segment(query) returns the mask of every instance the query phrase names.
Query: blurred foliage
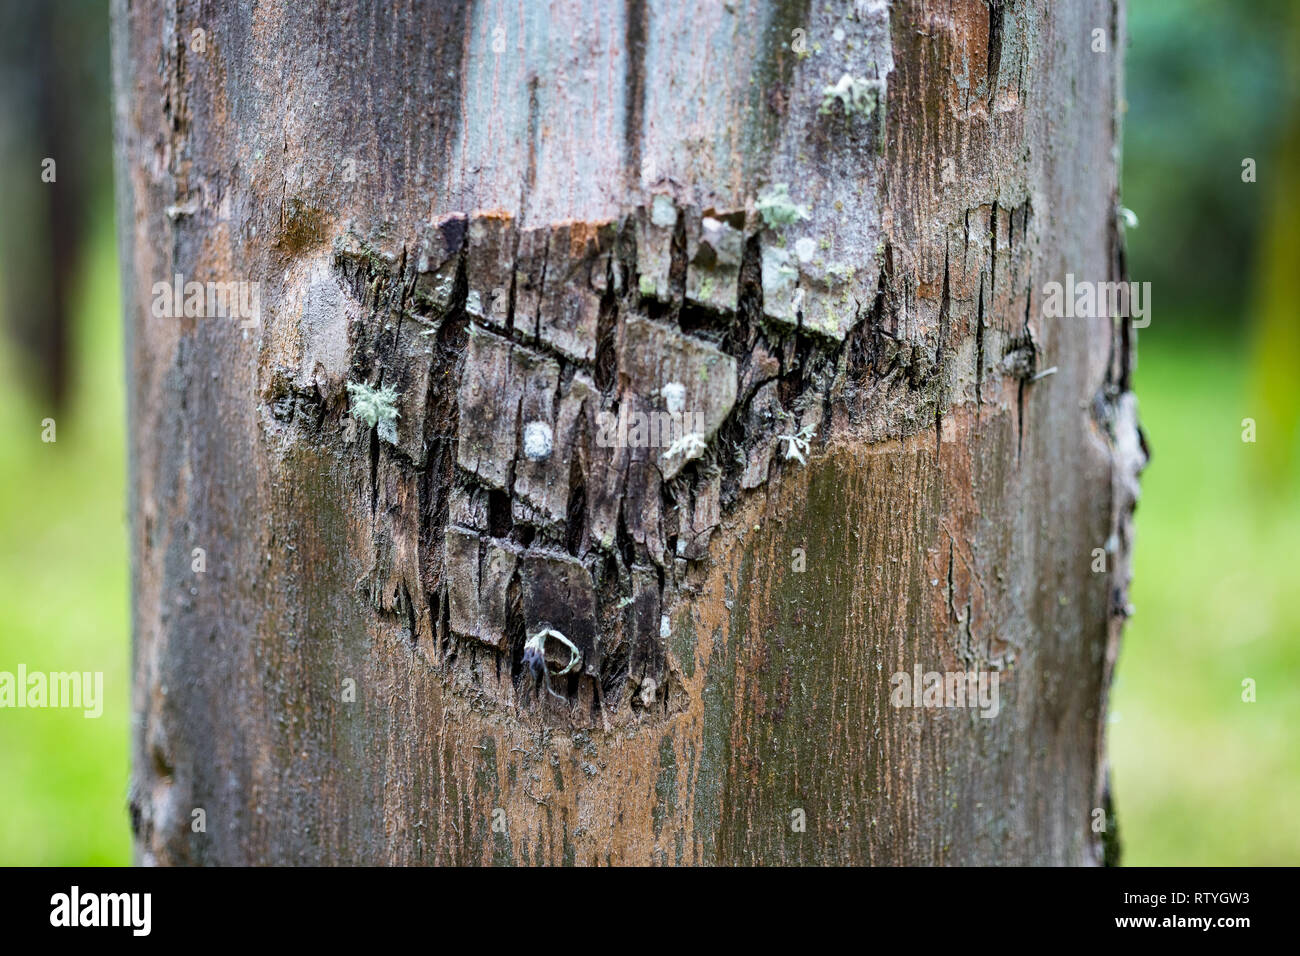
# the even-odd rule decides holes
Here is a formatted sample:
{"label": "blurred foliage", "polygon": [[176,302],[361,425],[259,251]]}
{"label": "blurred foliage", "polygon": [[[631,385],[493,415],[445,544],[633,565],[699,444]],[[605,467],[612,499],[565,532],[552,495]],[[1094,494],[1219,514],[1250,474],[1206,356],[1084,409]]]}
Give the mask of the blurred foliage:
{"label": "blurred foliage", "polygon": [[12,373],[22,377],[28,389],[59,409],[68,393],[72,286],[85,268],[86,245],[93,208],[111,188],[110,121],[108,78],[107,4],[102,0],[42,0],[0,3],[0,170],[0,209],[4,209],[4,226],[0,231],[0,302],[6,330],[22,359]]}
{"label": "blurred foliage", "polygon": [[[1131,279],[1152,282],[1156,311],[1177,315],[1184,322],[1204,320],[1231,336],[1240,333],[1239,325],[1226,323],[1215,308],[1238,316],[1251,286],[1260,249],[1261,223],[1273,203],[1279,182],[1300,172],[1279,165],[1279,148],[1288,117],[1296,117],[1300,102],[1288,76],[1289,41],[1295,0],[1252,0],[1243,4],[1219,0],[1129,0],[1126,56],[1123,182],[1123,203],[1137,213],[1141,227],[1127,234]],[[1242,160],[1256,159],[1259,179],[1254,185],[1241,182]]]}
{"label": "blurred foliage", "polygon": [[[1142,480],[1131,600],[1138,611],[1126,631],[1111,704],[1110,753],[1125,865],[1300,864],[1300,827],[1292,809],[1300,784],[1300,750],[1292,741],[1300,716],[1300,600],[1293,553],[1300,536],[1300,430],[1300,314],[1293,286],[1300,246],[1300,11],[1294,0],[1262,0],[1241,4],[1207,0],[1130,0],[1123,202],[1139,214],[1142,226],[1127,233],[1131,278],[1153,283],[1153,325],[1140,334],[1135,386],[1154,457]],[[1257,702],[1242,702],[1244,679],[1256,681]],[[1255,159],[1256,182],[1242,181],[1242,161]],[[1256,421],[1255,442],[1242,441],[1245,419]]]}
{"label": "blurred foliage", "polygon": [[1258,283],[1250,302],[1255,310],[1253,416],[1257,419],[1259,452],[1255,470],[1270,495],[1294,485],[1300,472],[1300,384],[1296,383],[1300,366],[1300,304],[1297,300],[1296,273],[1300,263],[1300,110],[1294,107],[1300,96],[1300,3],[1293,7],[1287,33],[1289,55],[1287,75],[1291,110],[1278,118],[1281,137],[1269,195],[1271,200],[1264,224]]}

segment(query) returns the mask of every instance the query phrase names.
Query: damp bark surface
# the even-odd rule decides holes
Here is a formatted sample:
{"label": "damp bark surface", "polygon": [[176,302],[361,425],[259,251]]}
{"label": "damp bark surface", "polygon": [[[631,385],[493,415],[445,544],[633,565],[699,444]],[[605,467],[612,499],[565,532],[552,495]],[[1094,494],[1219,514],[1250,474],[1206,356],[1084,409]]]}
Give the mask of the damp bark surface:
{"label": "damp bark surface", "polygon": [[[974,864],[1103,864],[1118,852],[1104,753],[1107,693],[1127,604],[1132,512],[1145,450],[1129,385],[1136,338],[1127,317],[1044,318],[1046,283],[1126,279],[1117,187],[1123,10],[1111,0],[801,3],[479,3],[218,5],[116,0],[113,18],[118,201],[129,368],[135,718],[130,808],[139,860],[158,864]],[[996,675],[998,706],[898,706],[899,674]]]}

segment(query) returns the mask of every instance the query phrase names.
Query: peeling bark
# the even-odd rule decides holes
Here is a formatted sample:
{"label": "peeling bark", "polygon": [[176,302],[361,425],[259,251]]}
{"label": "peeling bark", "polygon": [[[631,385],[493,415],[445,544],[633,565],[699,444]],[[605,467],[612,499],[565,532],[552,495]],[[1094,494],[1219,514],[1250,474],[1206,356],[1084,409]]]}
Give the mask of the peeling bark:
{"label": "peeling bark", "polygon": [[[1128,383],[1134,340],[1128,319],[1043,319],[1040,289],[1069,272],[1111,282],[1124,276],[1116,175],[1119,56],[1090,51],[1094,27],[1122,50],[1122,11],[1110,2],[862,2],[838,5],[630,3],[592,11],[570,3],[430,5],[398,13],[281,3],[215,11],[164,0],[116,2],[114,20],[119,197],[130,364],[137,727],[131,801],[139,858],[156,863],[1102,863],[1114,834],[1105,774],[1105,700],[1126,607],[1132,513],[1145,452]],[[1000,715],[891,707],[889,676],[914,669],[998,673]],[[260,282],[260,322],[155,315],[152,286],[178,273],[191,281]],[[393,390],[396,418],[372,426],[349,414],[348,383]],[[524,657],[530,638],[554,631],[544,646],[548,681]],[[826,99],[845,73],[862,85],[861,101]],[[205,548],[208,571],[192,571],[191,549]]]}

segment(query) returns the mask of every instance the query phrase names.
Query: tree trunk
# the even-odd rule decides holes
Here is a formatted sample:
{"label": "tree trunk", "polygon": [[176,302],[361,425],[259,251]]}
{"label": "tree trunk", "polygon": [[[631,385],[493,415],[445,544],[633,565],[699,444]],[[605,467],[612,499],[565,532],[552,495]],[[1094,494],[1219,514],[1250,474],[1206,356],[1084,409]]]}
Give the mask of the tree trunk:
{"label": "tree trunk", "polygon": [[[119,211],[129,358],[136,719],[131,807],[139,859],[153,863],[1099,863],[1114,847],[1104,752],[1105,699],[1125,609],[1131,517],[1143,452],[1128,384],[1133,342],[1128,319],[1043,318],[1045,283],[1123,277],[1117,177],[1122,12],[1112,0],[776,2],[476,3],[114,2]],[[998,690],[997,707],[899,705],[926,673],[971,674]],[[258,283],[259,309],[222,309],[237,286],[186,288],[189,283]]]}

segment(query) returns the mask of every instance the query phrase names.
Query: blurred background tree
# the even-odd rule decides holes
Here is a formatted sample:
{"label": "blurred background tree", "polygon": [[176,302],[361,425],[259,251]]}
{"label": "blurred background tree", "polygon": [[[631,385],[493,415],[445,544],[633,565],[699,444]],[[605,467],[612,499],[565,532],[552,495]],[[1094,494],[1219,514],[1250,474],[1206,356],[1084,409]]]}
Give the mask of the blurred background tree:
{"label": "blurred background tree", "polygon": [[[1132,278],[1153,282],[1157,328],[1175,320],[1179,327],[1157,331],[1162,347],[1212,338],[1252,343],[1252,405],[1260,439],[1255,457],[1261,488],[1276,492],[1295,476],[1300,460],[1300,389],[1295,381],[1300,364],[1300,312],[1293,277],[1300,264],[1300,7],[1292,0],[1260,0],[1242,5],[1209,0],[1142,1],[1130,3],[1123,201],[1140,216],[1141,227],[1127,234]],[[1254,182],[1243,181],[1243,161],[1254,160]]]}
{"label": "blurred background tree", "polygon": [[[1140,0],[1129,4],[1129,47],[1127,59],[1124,176],[1124,201],[1140,218],[1140,228],[1127,234],[1132,278],[1151,281],[1159,297],[1157,309],[1211,332],[1222,328],[1224,314],[1238,314],[1250,288],[1261,237],[1260,221],[1274,202],[1273,187],[1282,171],[1277,161],[1285,117],[1295,115],[1295,91],[1287,86],[1286,45],[1293,0],[1264,0],[1241,5],[1215,0]],[[1261,173],[1257,185],[1241,182],[1242,160],[1256,158]]]}
{"label": "blurred background tree", "polygon": [[0,178],[0,204],[6,220],[0,234],[0,265],[7,330],[21,359],[19,366],[27,388],[48,401],[52,410],[62,408],[68,389],[70,312],[74,287],[85,268],[86,242],[96,201],[103,205],[111,186],[110,113],[108,106],[108,47],[104,29],[105,13],[103,0],[45,0],[0,5],[0,163],[7,174]]}
{"label": "blurred background tree", "polygon": [[1264,225],[1253,300],[1258,322],[1255,334],[1253,393],[1259,410],[1258,427],[1281,440],[1263,442],[1258,467],[1269,490],[1275,494],[1293,480],[1300,463],[1296,438],[1300,433],[1300,387],[1296,387],[1300,366],[1300,302],[1297,298],[1296,276],[1300,263],[1300,5],[1288,4],[1289,18],[1278,24],[1275,41],[1284,45],[1285,55],[1278,69],[1283,81],[1277,100],[1276,124],[1271,131],[1278,137],[1271,150],[1275,159],[1268,173],[1274,179],[1265,210],[1259,210]]}

